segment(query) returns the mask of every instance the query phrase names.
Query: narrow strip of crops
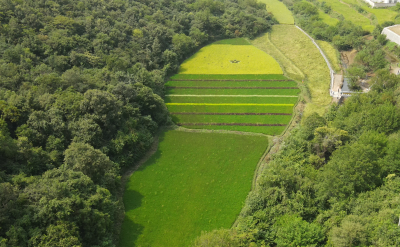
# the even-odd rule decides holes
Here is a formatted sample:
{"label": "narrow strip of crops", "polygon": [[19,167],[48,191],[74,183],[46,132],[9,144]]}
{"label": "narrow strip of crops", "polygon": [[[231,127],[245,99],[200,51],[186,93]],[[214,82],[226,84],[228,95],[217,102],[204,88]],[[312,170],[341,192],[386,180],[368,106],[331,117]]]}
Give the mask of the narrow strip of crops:
{"label": "narrow strip of crops", "polygon": [[167,104],[172,103],[179,103],[177,104],[186,103],[197,103],[204,104],[208,103],[219,104],[244,104],[242,103],[249,104],[287,104],[292,105],[297,102],[297,98],[289,97],[223,97],[225,96],[217,97],[210,97],[206,96],[202,97],[179,97],[169,96],[164,98]]}
{"label": "narrow strip of crops", "polygon": [[293,111],[293,106],[279,106],[275,105],[269,106],[247,106],[239,105],[233,106],[227,105],[223,106],[217,105],[202,105],[198,106],[188,105],[167,105],[168,109],[171,114],[175,112],[197,112],[220,113],[228,113],[232,112],[243,113],[254,113],[273,112],[291,114]]}
{"label": "narrow strip of crops", "polygon": [[182,125],[189,126],[193,125],[197,126],[204,125],[209,125],[226,126],[286,126],[286,124],[264,124],[242,123],[180,123],[177,125]]}
{"label": "narrow strip of crops", "polygon": [[174,86],[170,86],[166,88],[169,89],[299,89],[296,87],[182,87],[184,86],[178,87]]}
{"label": "narrow strip of crops", "polygon": [[173,112],[170,114],[175,115],[293,115],[289,113],[224,113],[206,112]]}
{"label": "narrow strip of crops", "polygon": [[175,94],[169,94],[165,96],[182,97],[283,97],[296,98],[299,96],[295,95],[267,95],[269,94],[263,95],[250,95],[252,94],[246,95],[201,95],[185,94],[181,95]]}
{"label": "narrow strip of crops", "polygon": [[172,119],[177,123],[246,123],[253,124],[251,123],[258,124],[287,124],[290,120],[292,116],[290,115],[268,115],[270,116],[262,115],[172,115]]}
{"label": "narrow strip of crops", "polygon": [[[167,96],[175,95],[202,95],[205,97],[215,97],[215,95],[221,95],[221,97],[237,97],[249,95],[267,95],[265,96],[271,95],[272,97],[275,95],[277,96],[282,95],[282,97],[287,96],[296,96],[300,93],[300,89],[281,89],[277,88],[269,89],[193,89],[189,88],[183,89],[174,89],[168,88],[166,91]],[[183,97],[179,96],[177,97]]]}
{"label": "narrow strip of crops", "polygon": [[237,74],[233,75],[225,74],[176,74],[169,79],[172,80],[179,80],[177,79],[184,80],[288,80],[286,77],[280,74]]}
{"label": "narrow strip of crops", "polygon": [[225,126],[211,125],[207,125],[193,126],[195,125],[188,126],[182,125],[182,127],[184,127],[192,129],[198,129],[219,130],[225,130],[234,131],[251,132],[260,133],[268,135],[278,135],[282,133],[285,130],[286,126]]}
{"label": "narrow strip of crops", "polygon": [[229,104],[219,103],[221,104],[211,103],[166,103],[166,105],[182,105],[180,106],[187,105],[199,106],[201,105],[218,106],[294,106],[294,104],[250,104],[252,103],[244,104],[237,104],[233,103]]}
{"label": "narrow strip of crops", "polygon": [[188,81],[182,80],[184,81],[168,81],[165,85],[166,87],[171,86],[202,86],[235,87],[248,86],[257,87],[267,86],[270,87],[297,87],[297,83],[294,81],[239,81],[241,80],[235,81]]}
{"label": "narrow strip of crops", "polygon": [[277,80],[269,79],[270,80],[262,79],[194,79],[190,80],[186,79],[169,79],[172,81],[245,81],[243,80],[252,81],[267,81],[271,82],[288,81],[292,81],[290,80],[281,80],[275,79]]}

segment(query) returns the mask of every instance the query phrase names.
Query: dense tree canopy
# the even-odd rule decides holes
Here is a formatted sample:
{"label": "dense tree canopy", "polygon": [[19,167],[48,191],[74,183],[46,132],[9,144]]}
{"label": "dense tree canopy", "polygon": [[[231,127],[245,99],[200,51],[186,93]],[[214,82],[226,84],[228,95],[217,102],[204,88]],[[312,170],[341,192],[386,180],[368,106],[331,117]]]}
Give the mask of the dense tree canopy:
{"label": "dense tree canopy", "polygon": [[120,169],[133,165],[145,152],[153,142],[153,137],[158,127],[169,123],[169,116],[162,98],[164,91],[164,82],[170,74],[176,72],[181,62],[202,46],[217,39],[241,36],[251,37],[268,30],[275,21],[262,4],[258,4],[255,0],[184,0],[180,1],[156,0],[90,0],[18,1],[0,0],[0,232],[0,246],[115,246],[114,223],[120,209],[116,193],[120,185]]}

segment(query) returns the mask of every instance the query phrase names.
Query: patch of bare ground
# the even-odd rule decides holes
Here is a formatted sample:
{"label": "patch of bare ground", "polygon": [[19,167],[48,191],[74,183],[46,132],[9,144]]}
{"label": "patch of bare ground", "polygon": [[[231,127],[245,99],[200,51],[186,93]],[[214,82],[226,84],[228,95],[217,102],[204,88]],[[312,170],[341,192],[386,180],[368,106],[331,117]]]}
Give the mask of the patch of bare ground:
{"label": "patch of bare ground", "polygon": [[354,49],[350,51],[342,51],[341,54],[341,58],[344,63],[348,66],[352,65],[354,62],[355,57],[357,54],[357,50]]}

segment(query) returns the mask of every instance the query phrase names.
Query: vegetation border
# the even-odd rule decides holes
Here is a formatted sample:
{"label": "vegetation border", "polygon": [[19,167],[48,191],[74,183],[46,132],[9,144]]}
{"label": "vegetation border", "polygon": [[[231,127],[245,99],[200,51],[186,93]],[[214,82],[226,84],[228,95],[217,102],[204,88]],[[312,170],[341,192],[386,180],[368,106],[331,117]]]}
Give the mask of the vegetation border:
{"label": "vegetation border", "polygon": [[201,113],[203,112],[170,112],[171,115],[293,115],[290,113],[223,113],[207,112]]}

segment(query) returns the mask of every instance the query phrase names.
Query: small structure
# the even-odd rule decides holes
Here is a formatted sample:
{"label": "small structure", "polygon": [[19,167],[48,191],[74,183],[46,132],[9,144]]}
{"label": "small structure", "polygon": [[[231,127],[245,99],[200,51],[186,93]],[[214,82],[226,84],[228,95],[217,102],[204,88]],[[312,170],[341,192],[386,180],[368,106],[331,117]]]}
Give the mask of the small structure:
{"label": "small structure", "polygon": [[382,32],[382,34],[385,34],[388,40],[389,40],[396,43],[396,44],[400,45],[400,25],[392,25],[394,26],[385,27]]}
{"label": "small structure", "polygon": [[396,5],[398,1],[399,3],[400,1],[400,0],[363,0],[366,2],[371,5],[372,8],[387,7],[391,7]]}

